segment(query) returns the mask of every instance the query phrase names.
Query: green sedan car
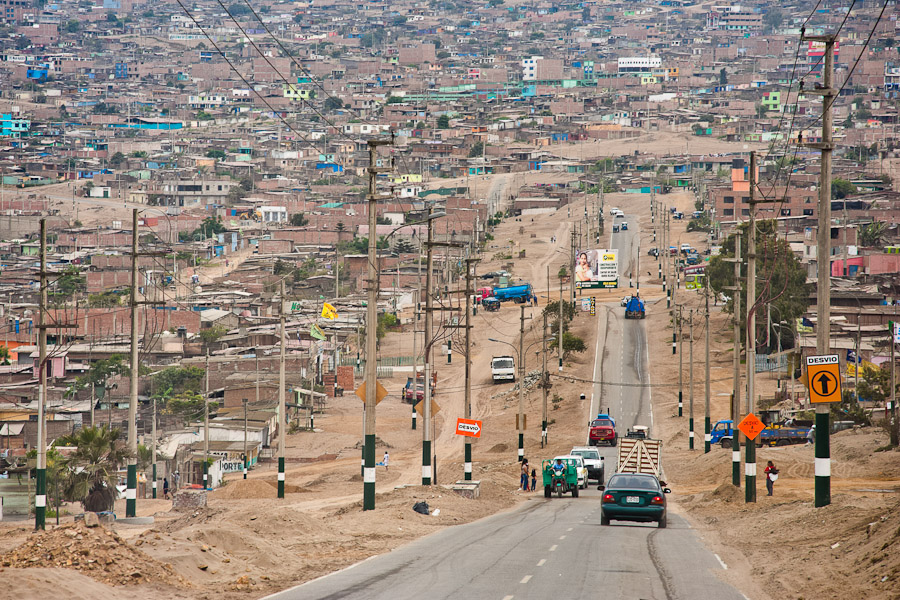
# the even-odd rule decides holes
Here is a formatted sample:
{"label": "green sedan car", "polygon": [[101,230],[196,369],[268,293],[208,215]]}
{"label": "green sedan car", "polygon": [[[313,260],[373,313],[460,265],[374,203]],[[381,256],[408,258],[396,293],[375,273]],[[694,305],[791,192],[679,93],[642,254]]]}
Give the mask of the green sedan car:
{"label": "green sedan car", "polygon": [[632,473],[617,473],[612,476],[607,483],[602,499],[601,508],[601,525],[609,525],[611,520],[646,522],[657,522],[659,528],[665,528],[667,519],[665,494],[670,493],[670,489],[662,487],[659,480],[653,475]]}

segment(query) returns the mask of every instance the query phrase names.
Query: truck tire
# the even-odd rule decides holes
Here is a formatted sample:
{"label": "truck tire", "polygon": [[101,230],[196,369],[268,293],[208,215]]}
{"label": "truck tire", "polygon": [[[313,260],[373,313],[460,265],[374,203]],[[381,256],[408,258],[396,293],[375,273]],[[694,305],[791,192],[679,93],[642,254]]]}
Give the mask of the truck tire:
{"label": "truck tire", "polygon": [[577,484],[576,485],[572,490],[572,494],[573,498],[578,498],[579,496],[579,488]]}
{"label": "truck tire", "polygon": [[544,488],[544,497],[547,498],[551,498],[552,493],[552,489],[550,485],[545,485]]}
{"label": "truck tire", "polygon": [[791,443],[789,439],[778,439],[775,445],[778,446],[783,446],[790,445],[790,443]]}
{"label": "truck tire", "polygon": [[610,443],[611,447],[615,447],[617,444],[617,440],[615,437]]}
{"label": "truck tire", "polygon": [[733,443],[732,439],[724,438],[726,439],[722,439],[720,443],[722,448],[727,449],[728,449],[733,447]]}

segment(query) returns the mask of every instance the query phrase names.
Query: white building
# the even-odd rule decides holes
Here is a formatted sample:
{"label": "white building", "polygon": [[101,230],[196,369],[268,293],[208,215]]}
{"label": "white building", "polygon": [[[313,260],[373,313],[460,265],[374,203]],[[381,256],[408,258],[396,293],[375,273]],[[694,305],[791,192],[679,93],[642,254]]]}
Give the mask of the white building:
{"label": "white building", "polygon": [[638,73],[650,71],[652,69],[661,67],[662,63],[661,58],[656,55],[651,57],[622,57],[618,59],[618,73]]}
{"label": "white building", "polygon": [[537,80],[537,65],[538,61],[544,58],[541,56],[534,56],[522,60],[523,80],[530,81]]}

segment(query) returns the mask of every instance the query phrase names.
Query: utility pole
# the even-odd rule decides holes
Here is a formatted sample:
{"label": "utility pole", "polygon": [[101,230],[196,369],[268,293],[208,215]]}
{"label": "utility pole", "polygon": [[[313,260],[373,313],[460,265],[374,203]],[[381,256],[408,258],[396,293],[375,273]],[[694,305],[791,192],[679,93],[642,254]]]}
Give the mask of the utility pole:
{"label": "utility pole", "polygon": [[740,413],[740,393],[741,389],[740,360],[741,338],[740,322],[741,308],[741,235],[738,228],[735,233],[734,280],[735,285],[730,288],[734,300],[733,315],[733,387],[731,416],[732,420],[732,481],[734,486],[741,487],[740,471],[741,458],[740,453],[740,433],[736,427]]}
{"label": "utility pole", "polygon": [[518,428],[518,461],[522,462],[524,458],[524,381],[525,371],[524,340],[525,305],[523,303],[520,307],[520,328],[519,351],[519,380],[518,384],[519,388],[519,400],[517,424]]}
{"label": "utility pole", "polygon": [[708,278],[704,278],[705,314],[705,418],[705,423],[704,452],[709,453],[711,449],[711,429],[710,406],[710,330],[709,323],[710,319],[709,302],[709,283]]}
{"label": "utility pole", "polygon": [[47,274],[46,251],[46,219],[41,218],[40,223],[40,300],[38,330],[39,344],[39,376],[38,399],[38,452],[36,470],[35,497],[35,530],[44,530],[46,513],[46,434],[45,409],[47,390],[47,371],[46,367],[47,353],[47,342],[45,324],[47,305]]}
{"label": "utility pole", "polygon": [[[573,223],[573,227],[571,237],[572,240],[571,245],[571,251],[570,264],[573,269],[572,275],[570,279],[570,298],[571,304],[574,309],[575,299],[575,276],[574,269],[576,257],[576,249],[575,245],[576,233]],[[560,354],[562,357],[562,340],[560,340]]]}
{"label": "utility pole", "polygon": [[689,449],[694,450],[694,440],[695,436],[694,429],[694,372],[693,349],[694,342],[693,329],[693,316],[694,310],[690,308],[689,315],[689,333],[690,337],[689,346]]}
{"label": "utility pole", "polygon": [[247,437],[248,423],[248,399],[242,399],[244,423],[243,432],[244,433],[243,440],[243,479],[247,479],[249,461]]}
{"label": "utility pole", "polygon": [[[433,275],[433,249],[434,221],[429,218],[427,224],[426,261],[426,292],[424,352],[424,393],[423,400],[424,404],[422,412],[423,416],[422,481],[422,486],[430,486],[432,481],[431,446],[430,424],[431,416],[431,389],[432,385],[431,376],[431,355],[433,319],[433,299],[432,295]],[[429,204],[428,211],[428,218],[432,213],[432,208]]]}
{"label": "utility pole", "polygon": [[279,373],[279,407],[278,414],[279,450],[277,484],[277,497],[281,499],[285,498],[285,452],[287,429],[285,387],[285,348],[286,344],[284,307],[285,301],[285,283],[283,277],[280,282],[279,307],[279,322],[280,350]]}
{"label": "utility pole", "polygon": [[[749,202],[750,207],[747,255],[748,259],[747,292],[746,361],[748,382],[747,415],[755,410],[755,395],[756,330],[755,332],[757,299],[756,280],[756,202],[755,198],[756,184],[756,151],[750,151],[750,179]],[[756,502],[756,441],[747,437],[746,442],[745,479],[745,503]]]}
{"label": "utility pole", "polygon": [[[830,354],[830,319],[831,189],[833,138],[833,117],[832,110],[836,92],[833,88],[833,76],[835,37],[831,35],[811,36],[801,34],[801,41],[823,42],[825,46],[823,76],[823,88],[809,91],[814,95],[823,96],[822,142],[805,145],[821,150],[821,160],[818,207],[817,256],[817,355]],[[830,428],[829,423],[830,403],[816,403],[815,470],[815,508],[831,504]]]}
{"label": "utility pole", "polygon": [[[895,336],[895,323],[891,320],[889,323],[890,330],[889,334],[891,351],[890,355],[891,367],[891,410],[890,431],[891,443],[896,442],[897,428],[896,386],[895,379],[896,368],[895,363],[895,349],[896,343]],[[818,441],[819,435],[819,428],[817,423],[816,441]]]}
{"label": "utility pole", "polygon": [[417,257],[417,283],[416,300],[414,306],[413,337],[413,388],[412,392],[411,429],[416,431],[417,425],[417,411],[415,410],[418,378],[418,364],[417,343],[418,323],[421,311],[421,298],[422,294],[421,277],[421,259],[422,255],[421,238],[419,235],[419,251]]}
{"label": "utility pole", "polygon": [[[466,298],[465,329],[465,390],[464,419],[471,419],[471,369],[472,359],[471,326],[472,300],[474,292],[473,287],[473,264],[479,260],[475,258],[466,258]],[[468,481],[472,479],[472,469],[471,438],[463,435],[464,441],[464,480]]]}
{"label": "utility pole", "polygon": [[[559,317],[558,321],[559,331],[558,345],[559,363],[558,370],[561,374],[563,370],[563,318],[564,314],[563,303],[563,290],[562,277],[560,280],[559,313]],[[571,281],[574,282],[574,270],[571,277]],[[574,262],[573,267],[574,269]]]}
{"label": "utility pole", "polygon": [[203,480],[203,485],[204,489],[209,489],[208,471],[209,449],[209,349],[207,348],[205,364],[205,371],[204,410],[204,445]]}
{"label": "utility pole", "polygon": [[138,209],[132,209],[132,275],[130,301],[131,315],[130,398],[128,421],[128,441],[130,456],[127,462],[126,517],[136,517],[137,457],[138,449],[137,444],[136,421],[138,398],[138,376],[139,372],[138,351],[138,302],[137,298],[138,286]]}
{"label": "utility pole", "polygon": [[[683,361],[684,355],[683,332],[683,314],[682,307],[676,306],[676,316],[678,332],[677,334],[678,340],[679,359],[678,396],[678,416],[683,417]],[[673,339],[673,352],[675,349],[675,343]],[[673,338],[675,335],[673,330]]]}
{"label": "utility pole", "polygon": [[547,366],[547,348],[548,326],[548,317],[546,313],[543,314],[542,343],[542,420],[541,449],[548,443],[548,394],[549,374]]}
{"label": "utility pole", "polygon": [[151,452],[152,474],[152,498],[157,499],[157,399],[155,396],[152,401],[152,418],[151,435],[152,441]]}

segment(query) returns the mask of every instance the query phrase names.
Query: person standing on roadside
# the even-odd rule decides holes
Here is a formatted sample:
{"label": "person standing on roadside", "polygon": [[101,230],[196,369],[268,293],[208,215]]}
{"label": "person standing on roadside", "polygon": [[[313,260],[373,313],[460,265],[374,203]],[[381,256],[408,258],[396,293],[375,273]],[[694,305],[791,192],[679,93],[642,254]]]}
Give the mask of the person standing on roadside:
{"label": "person standing on roadside", "polygon": [[169,483],[167,478],[164,478],[163,485],[163,491],[164,497],[167,501],[169,498]]}
{"label": "person standing on roadside", "polygon": [[775,466],[773,461],[769,460],[764,471],[766,475],[766,479],[767,495],[772,497],[773,493],[774,483],[778,477],[778,470]]}
{"label": "person standing on roadside", "polygon": [[520,486],[524,491],[528,491],[528,480],[529,472],[528,463],[527,459],[523,458],[521,465],[521,471]]}
{"label": "person standing on roadside", "polygon": [[536,469],[532,468],[531,471],[531,490],[535,492],[536,486]]}
{"label": "person standing on roadside", "polygon": [[388,451],[385,451],[383,458],[383,462],[386,472],[388,469],[389,459],[389,455]]}

